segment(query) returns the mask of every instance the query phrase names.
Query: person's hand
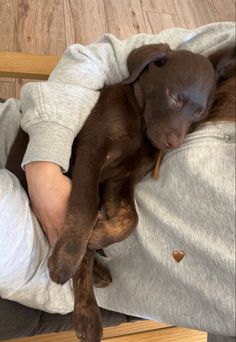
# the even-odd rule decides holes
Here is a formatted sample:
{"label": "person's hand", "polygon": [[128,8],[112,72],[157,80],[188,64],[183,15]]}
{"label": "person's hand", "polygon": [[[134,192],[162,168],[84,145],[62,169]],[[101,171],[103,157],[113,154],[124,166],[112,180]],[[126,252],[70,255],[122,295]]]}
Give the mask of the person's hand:
{"label": "person's hand", "polygon": [[61,233],[65,219],[69,198],[71,191],[71,182],[69,178],[63,175],[59,165],[48,162],[33,162],[26,165],[25,169],[29,195],[31,201],[32,209],[48,238],[50,245],[54,246]]}

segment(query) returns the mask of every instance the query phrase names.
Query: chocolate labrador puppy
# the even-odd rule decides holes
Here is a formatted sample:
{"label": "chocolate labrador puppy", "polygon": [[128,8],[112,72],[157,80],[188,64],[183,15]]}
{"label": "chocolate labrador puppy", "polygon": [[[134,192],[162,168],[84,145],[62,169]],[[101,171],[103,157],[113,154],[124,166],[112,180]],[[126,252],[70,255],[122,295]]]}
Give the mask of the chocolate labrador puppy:
{"label": "chocolate labrador puppy", "polygon": [[[73,276],[75,296],[75,330],[78,337],[87,342],[96,342],[101,340],[102,332],[101,316],[93,292],[94,278],[98,286],[107,286],[111,280],[109,273],[94,257],[94,252],[126,238],[132,233],[138,221],[134,203],[134,187],[154,166],[160,151],[179,147],[193,124],[206,118],[214,98],[217,77],[222,71],[227,63],[222,61],[225,53],[209,58],[185,50],[174,51],[166,44],[155,44],[141,47],[132,51],[128,58],[129,78],[122,83],[102,88],[98,101],[75,141],[73,149],[71,165],[72,191],[63,231],[48,262],[51,279],[57,283],[63,284]],[[8,168],[14,172],[14,162],[15,149],[21,139],[26,139],[20,132],[9,158]],[[97,213],[101,207],[105,215],[102,219],[97,219]],[[93,264],[97,271],[93,272]]]}
{"label": "chocolate labrador puppy", "polygon": [[[133,51],[127,60],[130,77],[122,84],[118,84],[103,88],[98,101],[84,125],[77,138],[74,154],[72,177],[73,184],[68,213],[65,223],[63,232],[49,260],[50,277],[56,282],[62,284],[75,275],[79,268],[88,246],[90,250],[101,249],[126,238],[130,235],[136,225],[138,220],[134,205],[133,196],[134,185],[148,172],[153,168],[159,151],[178,147],[183,141],[192,123],[201,119],[206,115],[214,97],[215,85],[215,73],[211,62],[206,58],[188,51],[172,51],[167,44],[144,46]],[[101,203],[107,217],[102,220],[97,220],[97,213]]]}

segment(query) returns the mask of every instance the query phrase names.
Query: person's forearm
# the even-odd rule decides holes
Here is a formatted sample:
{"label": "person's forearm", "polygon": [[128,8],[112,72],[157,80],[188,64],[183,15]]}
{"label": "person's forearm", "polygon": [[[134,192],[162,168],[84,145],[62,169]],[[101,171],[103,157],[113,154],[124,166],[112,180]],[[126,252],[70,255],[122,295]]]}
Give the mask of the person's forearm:
{"label": "person's forearm", "polygon": [[61,167],[55,163],[47,162],[34,162],[26,164],[25,169],[29,196],[31,200],[31,205],[34,212],[40,222],[42,227],[48,238],[50,245],[54,246],[62,230],[67,209],[67,206],[71,189],[71,183],[69,179],[62,174]]}

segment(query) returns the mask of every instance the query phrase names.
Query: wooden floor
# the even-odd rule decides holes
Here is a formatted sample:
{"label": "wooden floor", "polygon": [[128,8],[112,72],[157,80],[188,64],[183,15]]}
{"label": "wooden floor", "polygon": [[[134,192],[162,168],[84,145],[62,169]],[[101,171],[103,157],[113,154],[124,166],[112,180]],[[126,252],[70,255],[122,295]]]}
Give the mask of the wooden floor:
{"label": "wooden floor", "polygon": [[[235,0],[0,0],[0,51],[15,51],[31,53],[54,55],[61,55],[67,46],[73,43],[80,43],[87,44],[94,41],[104,33],[109,32],[120,38],[125,38],[138,32],[157,33],[166,28],[177,27],[194,28],[214,21],[230,21],[235,20]],[[140,322],[135,324],[105,330],[104,340],[108,341],[125,342],[152,342],[156,341],[165,342],[206,342],[206,334],[181,328],[169,327],[150,322]],[[20,89],[25,80],[1,78],[0,83],[0,97],[4,98],[13,97],[19,97]],[[74,333],[66,333],[45,335],[33,338],[16,340],[20,342],[32,341],[49,342],[71,342],[76,341]]]}

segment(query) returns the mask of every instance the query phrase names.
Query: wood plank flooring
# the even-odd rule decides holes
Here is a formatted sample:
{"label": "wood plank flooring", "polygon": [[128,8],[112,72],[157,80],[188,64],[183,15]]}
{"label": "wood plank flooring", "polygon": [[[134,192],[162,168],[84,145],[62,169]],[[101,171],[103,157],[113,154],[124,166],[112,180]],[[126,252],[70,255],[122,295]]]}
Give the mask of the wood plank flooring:
{"label": "wood plank flooring", "polygon": [[[164,29],[172,27],[183,27],[191,29],[214,21],[235,21],[235,0],[0,0],[0,51],[13,51],[60,56],[68,45],[75,43],[89,44],[97,39],[104,33],[109,32],[122,39],[140,32],[157,33]],[[106,329],[104,337],[105,341],[128,342],[152,342],[156,341],[167,342],[206,342],[206,333],[181,328],[169,327],[151,322],[139,322],[134,324],[124,325],[110,329]],[[21,86],[27,81],[22,79],[0,78],[0,97],[4,98],[13,97],[19,97]],[[49,342],[70,342],[77,341],[71,331],[67,333],[53,334],[26,339],[17,339],[18,342],[34,341]]]}

